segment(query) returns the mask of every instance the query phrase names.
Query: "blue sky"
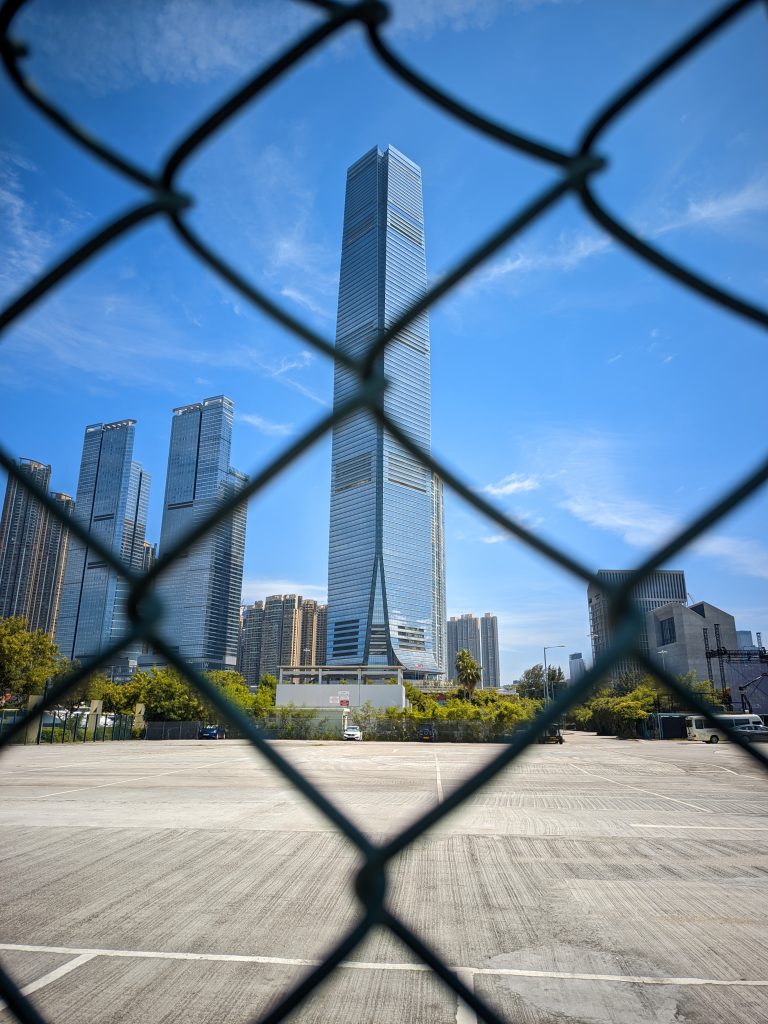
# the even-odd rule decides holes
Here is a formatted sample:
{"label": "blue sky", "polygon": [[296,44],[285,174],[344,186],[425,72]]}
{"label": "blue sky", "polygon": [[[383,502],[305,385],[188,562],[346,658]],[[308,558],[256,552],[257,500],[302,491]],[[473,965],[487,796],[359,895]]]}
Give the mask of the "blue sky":
{"label": "blue sky", "polygon": [[[431,311],[434,452],[501,508],[595,569],[630,567],[765,455],[766,345],[764,333],[665,279],[611,240],[569,198],[550,211]],[[160,222],[135,230],[73,277],[7,333],[0,356],[2,438],[12,453],[52,463],[54,487],[74,494],[84,425],[132,416],[138,420],[136,454],[154,476],[148,537],[158,539],[171,409],[210,395],[228,393],[237,405],[232,464],[248,473],[260,468],[330,408],[333,366],[252,308],[189,255]],[[220,133],[190,162],[179,184],[196,198],[190,221],[214,247],[293,313],[330,339],[333,335],[346,167],[372,146],[394,144],[423,169],[428,267],[435,279],[495,225],[553,180],[555,171],[473,133],[420,99],[378,64],[359,29],[352,27],[303,64]],[[768,276],[768,135],[765,131],[768,27],[764,8],[757,4],[615,124],[599,147],[610,163],[596,187],[610,209],[665,251],[749,299],[764,303]],[[248,73],[319,19],[312,7],[286,2],[139,0],[131,4],[38,1],[16,23],[30,47],[29,74],[94,133],[152,169],[177,138]],[[692,2],[415,0],[397,4],[387,38],[403,57],[478,109],[556,146],[571,147],[606,97],[719,4]],[[0,288],[9,297],[110,216],[138,199],[139,191],[83,154],[28,108],[3,82],[4,129],[0,149]],[[565,644],[549,658],[566,666],[569,651],[589,649],[585,588],[449,495],[446,501],[448,614],[496,612],[500,619],[502,676],[509,681],[541,657],[542,645]],[[330,443],[321,443],[250,505],[244,593],[250,599],[283,590],[323,598],[326,586]],[[668,567],[685,569],[689,592],[735,613],[738,627],[768,632],[768,496],[763,492]]]}

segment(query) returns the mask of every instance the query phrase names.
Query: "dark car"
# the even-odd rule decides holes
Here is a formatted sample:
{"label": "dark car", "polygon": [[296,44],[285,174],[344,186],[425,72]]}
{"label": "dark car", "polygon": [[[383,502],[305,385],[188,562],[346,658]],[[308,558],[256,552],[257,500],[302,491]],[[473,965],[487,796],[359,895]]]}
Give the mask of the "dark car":
{"label": "dark car", "polygon": [[737,725],[734,731],[742,735],[751,742],[768,742],[768,727],[762,725],[749,724],[745,725]]}
{"label": "dark car", "polygon": [[419,741],[430,742],[434,742],[436,739],[436,732],[434,726],[429,724],[419,726],[417,733],[417,738]]}
{"label": "dark car", "polygon": [[556,726],[550,726],[537,737],[537,743],[550,744],[564,744],[564,739],[560,729]]}
{"label": "dark car", "polygon": [[226,739],[224,727],[217,725],[207,725],[200,728],[198,732],[198,739]]}

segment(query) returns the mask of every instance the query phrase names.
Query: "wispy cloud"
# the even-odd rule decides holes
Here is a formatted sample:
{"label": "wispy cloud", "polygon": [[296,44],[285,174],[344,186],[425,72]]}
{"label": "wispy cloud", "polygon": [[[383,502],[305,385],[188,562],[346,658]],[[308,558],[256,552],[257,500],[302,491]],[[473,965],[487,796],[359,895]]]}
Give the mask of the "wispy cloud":
{"label": "wispy cloud", "polygon": [[[670,203],[657,199],[653,216],[638,223],[637,231],[645,238],[654,239],[673,232],[699,227],[718,227],[747,222],[749,217],[768,212],[768,176],[761,176],[732,190],[690,196],[673,208]],[[504,282],[519,281],[535,274],[572,271],[612,248],[615,242],[604,232],[562,232],[550,246],[522,246],[513,253],[483,267],[468,279],[462,290],[466,293],[489,288]],[[651,336],[656,337],[658,332],[651,331]]]}
{"label": "wispy cloud", "polygon": [[287,3],[282,0],[259,0],[258,5],[246,0],[218,0],[214,5],[207,0],[133,0],[129,5],[113,0],[102,0],[97,4],[33,5],[22,13],[24,36],[34,40],[35,51],[41,53],[60,78],[77,81],[95,93],[126,89],[139,82],[195,83],[208,81],[223,73],[241,73],[255,67],[299,31],[323,17],[308,5]]}
{"label": "wispy cloud", "polygon": [[[622,482],[621,466],[631,461],[617,439],[606,435],[590,434],[569,438],[560,435],[553,445],[559,455],[562,471],[555,479],[567,494],[558,505],[589,526],[614,534],[633,547],[648,549],[662,545],[676,535],[685,526],[685,520],[678,512],[653,502],[627,494],[627,488]],[[690,545],[690,550],[705,557],[714,558],[728,566],[731,571],[768,580],[768,546],[751,538],[725,535],[715,529]]]}
{"label": "wispy cloud", "polygon": [[509,535],[502,533],[498,533],[480,537],[481,542],[490,545],[501,543],[509,540]]}
{"label": "wispy cloud", "polygon": [[296,288],[287,286],[282,288],[281,295],[308,309],[316,315],[327,319],[331,317],[331,313],[328,309],[317,302],[310,296]]}
{"label": "wispy cloud", "polygon": [[508,12],[521,13],[543,6],[563,3],[569,0],[417,0],[391,0],[393,13],[390,32],[427,37],[444,28],[454,32],[461,32],[472,29],[488,29],[500,14]]}
{"label": "wispy cloud", "polygon": [[296,432],[293,424],[276,423],[268,420],[256,414],[239,413],[235,415],[237,420],[252,426],[261,433],[268,436],[288,436]]}
{"label": "wispy cloud", "polygon": [[7,356],[19,356],[14,362],[17,385],[26,385],[40,380],[41,372],[48,371],[55,379],[64,371],[77,372],[82,380],[122,383],[153,389],[168,389],[174,375],[168,369],[181,366],[204,371],[195,375],[198,381],[207,381],[206,371],[231,369],[265,378],[299,393],[316,404],[326,407],[329,401],[301,379],[302,373],[314,364],[314,354],[304,350],[291,357],[277,357],[250,344],[219,342],[219,338],[201,335],[192,342],[188,332],[169,312],[159,310],[141,295],[132,292],[93,288],[89,291],[79,290],[75,298],[64,293],[51,296],[35,315],[24,320],[5,343]]}
{"label": "wispy cloud", "polygon": [[667,220],[647,226],[646,233],[654,238],[676,230],[698,226],[720,226],[735,221],[740,221],[752,215],[768,212],[768,175],[755,179],[732,191],[720,191],[688,199],[686,208],[681,212],[670,214]]}
{"label": "wispy cloud", "polygon": [[34,166],[15,154],[1,153],[0,158],[0,222],[5,241],[1,271],[3,290],[16,288],[21,281],[39,272],[52,243],[50,236],[35,223],[33,208],[25,199],[20,172],[25,171],[34,171]]}
{"label": "wispy cloud", "polygon": [[470,278],[465,288],[483,288],[505,279],[532,274],[538,272],[574,270],[586,261],[609,249],[613,243],[608,234],[593,232],[563,232],[552,247],[545,249],[522,248],[513,254],[491,263]]}
{"label": "wispy cloud", "polygon": [[5,296],[16,292],[42,271],[47,260],[64,239],[68,239],[79,225],[90,218],[66,193],[60,193],[57,213],[42,213],[39,207],[29,196],[29,184],[38,173],[38,169],[23,153],[6,150],[0,152],[0,292]]}
{"label": "wispy cloud", "polygon": [[505,496],[517,493],[535,490],[540,487],[540,482],[537,477],[516,473],[505,477],[495,484],[487,484],[482,489],[483,492],[493,496]]}

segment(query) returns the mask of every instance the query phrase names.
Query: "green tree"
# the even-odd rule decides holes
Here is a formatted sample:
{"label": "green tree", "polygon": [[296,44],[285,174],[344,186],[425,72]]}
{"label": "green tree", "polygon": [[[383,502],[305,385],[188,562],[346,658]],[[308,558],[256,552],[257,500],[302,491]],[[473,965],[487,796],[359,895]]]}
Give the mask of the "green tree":
{"label": "green tree", "polygon": [[[228,701],[235,707],[247,713],[251,713],[254,709],[255,703],[255,696],[248,687],[243,676],[236,672],[228,671],[214,671],[206,673],[207,677]],[[208,708],[208,719],[211,724],[218,722],[220,714],[201,694],[201,698]]]}
{"label": "green tree", "polygon": [[462,649],[457,652],[455,662],[456,674],[460,689],[465,693],[467,699],[471,699],[477,685],[480,681],[481,677],[481,668],[473,658],[468,650]]}
{"label": "green tree", "polygon": [[20,617],[11,617],[0,621],[0,700],[7,694],[20,701],[31,694],[42,694],[47,680],[58,674],[66,663],[53,640],[43,631],[31,632],[27,630],[26,620]]}
{"label": "green tree", "polygon": [[168,721],[201,720],[207,717],[207,709],[197,691],[171,667],[154,668],[149,672],[138,671],[122,688],[124,694],[124,703],[131,709],[137,703],[145,703],[145,716],[148,721]]}
{"label": "green tree", "polygon": [[276,690],[278,683],[277,678],[271,675],[266,674],[261,677],[257,691],[254,697],[254,711],[261,714],[267,713],[273,710],[276,704]]}
{"label": "green tree", "polygon": [[[545,695],[543,686],[544,672],[543,664],[537,664],[525,670],[521,675],[516,691],[519,696],[530,699],[543,700]],[[547,666],[547,675],[549,696],[555,698],[565,685],[565,676],[560,666]]]}

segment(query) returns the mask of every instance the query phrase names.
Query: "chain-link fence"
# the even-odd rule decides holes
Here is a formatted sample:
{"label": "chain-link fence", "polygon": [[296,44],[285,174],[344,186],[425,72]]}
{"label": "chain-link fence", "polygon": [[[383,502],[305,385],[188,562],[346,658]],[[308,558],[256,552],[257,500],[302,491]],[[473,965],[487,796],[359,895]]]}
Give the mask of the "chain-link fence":
{"label": "chain-link fence", "polygon": [[[355,395],[323,418],[249,481],[246,487],[163,555],[144,577],[134,572],[74,521],[64,524],[131,585],[129,632],[96,659],[50,688],[44,707],[51,708],[90,673],[109,663],[129,641],[147,641],[182,673],[290,784],[296,787],[359,850],[363,863],[354,885],[363,910],[358,922],[302,981],[261,1018],[264,1024],[281,1021],[347,958],[375,925],[390,929],[485,1021],[500,1024],[500,1017],[445,964],[439,955],[389,908],[386,898],[388,864],[406,847],[501,772],[548,726],[557,722],[569,706],[581,700],[621,660],[633,655],[646,669],[705,717],[712,710],[638,649],[643,620],[632,604],[633,589],[755,492],[768,478],[768,459],[637,567],[630,582],[618,588],[601,587],[609,600],[613,639],[588,673],[550,704],[531,727],[513,735],[494,759],[396,837],[381,845],[373,844],[346,816],[271,745],[253,722],[162,641],[158,628],[163,612],[152,591],[153,585],[187,548],[242,503],[250,499],[351,412],[366,408],[398,441],[472,507],[546,559],[585,583],[597,582],[592,572],[583,564],[509,518],[422,449],[384,412],[381,357],[386,347],[415,317],[438,301],[483,262],[564,197],[572,195],[614,239],[675,281],[753,323],[768,326],[768,312],[739,298],[674,261],[636,235],[601,204],[593,183],[608,163],[598,148],[605,131],[672,70],[694,57],[698,48],[761,0],[737,0],[724,6],[617,92],[586,125],[579,145],[572,151],[556,148],[487,118],[429,82],[395,53],[380,32],[390,13],[384,3],[373,0],[344,4],[328,0],[311,0],[325,13],[321,23],[235,91],[177,145],[157,175],[87,133],[27,80],[22,69],[26,46],[11,39],[12,21],[26,0],[8,0],[0,10],[0,37],[5,71],[27,102],[99,162],[144,189],[142,201],[108,222],[35,282],[0,314],[0,329],[6,328],[76,269],[133,228],[154,218],[166,219],[181,242],[217,275],[287,330],[330,359],[342,362],[360,381]],[[364,26],[373,57],[433,104],[476,131],[558,170],[557,181],[504,221],[380,336],[360,361],[335,350],[333,343],[284,311],[197,236],[185,216],[193,201],[175,187],[180,171],[197,149],[280,76],[353,23]],[[43,1019],[5,971],[0,971],[0,993],[21,1022],[44,1024]],[[48,496],[21,474],[10,454],[0,449],[0,464],[56,516],[61,515]],[[18,718],[0,740],[3,747],[25,729],[36,713]],[[732,731],[729,737],[765,768],[768,757]]]}

